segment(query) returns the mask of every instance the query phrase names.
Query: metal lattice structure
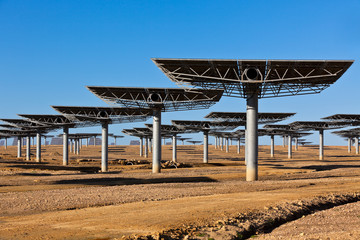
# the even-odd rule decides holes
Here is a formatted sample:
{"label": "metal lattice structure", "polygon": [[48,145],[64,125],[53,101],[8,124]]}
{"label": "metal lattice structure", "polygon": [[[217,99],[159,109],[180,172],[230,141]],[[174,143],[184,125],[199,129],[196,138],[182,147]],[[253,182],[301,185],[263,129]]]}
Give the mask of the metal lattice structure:
{"label": "metal lattice structure", "polygon": [[130,108],[94,107],[69,106],[68,106],[52,106],[55,110],[59,112],[72,121],[77,122],[87,122],[91,126],[91,122],[100,123],[104,122],[113,123],[124,123],[140,121],[146,121],[151,117],[152,113],[152,109]]}
{"label": "metal lattice structure", "polygon": [[[208,118],[213,119],[217,121],[246,121],[246,112],[212,112],[207,115],[203,118]],[[258,113],[258,123],[261,124],[275,123],[276,122],[282,121],[296,114],[297,113]]]}
{"label": "metal lattice structure", "polygon": [[106,87],[88,86],[87,88],[98,97],[107,102],[113,104],[119,104],[126,107],[134,107],[143,108],[160,109],[164,112],[201,109],[206,109],[219,101],[223,93],[223,90],[203,90],[197,89],[187,90],[175,88],[137,88],[115,87]]}
{"label": "metal lattice structure", "polygon": [[172,124],[181,129],[188,129],[200,131],[217,131],[232,130],[240,126],[244,126],[246,123],[243,121],[225,121],[221,122],[209,121],[202,121],[182,120],[172,120]]}
{"label": "metal lattice structure", "polygon": [[51,126],[55,128],[58,127],[58,128],[65,127],[69,127],[73,128],[78,126],[82,126],[80,122],[75,122],[71,120],[63,115],[58,115],[40,114],[18,114],[18,116],[25,118],[29,121],[39,125],[46,125]]}
{"label": "metal lattice structure", "polygon": [[173,81],[178,84],[185,87],[190,86],[198,87],[204,89],[223,89],[226,96],[246,98],[249,91],[256,85],[256,89],[259,98],[277,97],[318,93],[327,88],[343,75],[344,72],[351,66],[354,61],[350,60],[242,60],[232,59],[228,60],[212,59],[178,59],[152,58],[153,62]]}
{"label": "metal lattice structure", "polygon": [[297,121],[289,124],[289,126],[293,129],[300,130],[320,130],[335,129],[348,126],[350,124],[349,123],[341,121]]}

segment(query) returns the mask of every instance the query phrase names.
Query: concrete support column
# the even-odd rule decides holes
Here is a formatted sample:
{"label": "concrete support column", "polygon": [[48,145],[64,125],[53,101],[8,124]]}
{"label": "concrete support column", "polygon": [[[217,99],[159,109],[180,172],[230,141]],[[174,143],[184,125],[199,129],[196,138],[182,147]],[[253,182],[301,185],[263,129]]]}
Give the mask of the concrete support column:
{"label": "concrete support column", "polygon": [[240,154],[241,140],[242,139],[238,138],[237,143],[237,153]]}
{"label": "concrete support column", "polygon": [[94,136],[94,141],[93,145],[96,146],[96,136]]}
{"label": "concrete support column", "polygon": [[[64,127],[63,130],[63,165],[68,165],[69,163],[69,148],[68,150],[69,145],[68,142],[69,144],[68,135],[69,129],[66,127]],[[71,144],[70,145],[71,147]]]}
{"label": "concrete support column", "polygon": [[143,156],[143,137],[140,137],[140,156]]}
{"label": "concrete support column", "polygon": [[68,151],[72,152],[73,151],[72,148],[73,150],[72,140],[71,139],[69,140],[70,150]]}
{"label": "concrete support column", "polygon": [[20,158],[21,158],[22,152],[21,153],[22,147],[22,138],[20,137],[18,137],[17,144],[18,144],[17,153],[17,157]]}
{"label": "concrete support column", "polygon": [[153,159],[152,172],[155,173],[160,173],[161,171],[161,109],[156,109],[155,111],[154,109],[153,124],[153,139],[152,137],[153,143]]}
{"label": "concrete support column", "polygon": [[283,139],[283,147],[285,147],[286,143],[286,136],[284,134]]}
{"label": "concrete support column", "polygon": [[288,158],[291,159],[292,157],[292,137],[290,134],[288,137]]}
{"label": "concrete support column", "polygon": [[101,171],[103,172],[107,172],[108,170],[108,123],[104,122],[103,124],[102,122],[102,141],[101,158]]}
{"label": "concrete support column", "polygon": [[41,162],[41,136],[40,132],[37,132],[36,136],[36,140],[37,144],[36,145],[36,160],[37,162]]}
{"label": "concrete support column", "polygon": [[148,149],[149,151],[148,142],[148,137],[145,137],[145,150],[144,148],[145,152],[145,158],[148,158]]}
{"label": "concrete support column", "polygon": [[351,153],[352,137],[351,139],[349,136],[348,141],[348,153]]}
{"label": "concrete support column", "polygon": [[229,151],[229,139],[227,136],[226,140],[225,144],[226,142],[226,153],[230,152]]}
{"label": "concrete support column", "polygon": [[[86,138],[86,147],[88,147],[89,143],[89,138]],[[116,144],[116,143],[115,142],[115,144]]]}
{"label": "concrete support column", "polygon": [[324,158],[324,140],[323,133],[324,135],[324,130],[320,129],[322,130],[319,130],[319,160],[323,160]]}
{"label": "concrete support column", "polygon": [[246,138],[246,161],[246,181],[254,181],[258,180],[258,97],[257,92],[247,96],[246,125],[246,133],[247,131]]}
{"label": "concrete support column", "polygon": [[203,132],[204,136],[204,140],[203,147],[204,147],[203,152],[204,150],[203,155],[203,161],[204,163],[208,163],[208,132],[206,131]]}
{"label": "concrete support column", "polygon": [[177,142],[176,135],[173,135],[172,138],[172,149],[173,147],[172,152],[172,161],[175,162],[177,161]]}
{"label": "concrete support column", "polygon": [[153,142],[152,138],[149,138],[149,152],[153,152]]}
{"label": "concrete support column", "polygon": [[355,142],[356,154],[359,154],[359,138],[357,137],[355,137]]}
{"label": "concrete support column", "polygon": [[47,146],[46,140],[47,138],[48,137],[44,136],[44,146]]}
{"label": "concrete support column", "polygon": [[222,137],[220,137],[220,143],[221,151],[223,151],[224,142],[224,138]]}
{"label": "concrete support column", "polygon": [[270,147],[271,145],[270,151],[271,157],[274,157],[274,135],[271,135],[271,142]]}
{"label": "concrete support column", "polygon": [[31,145],[31,137],[29,136],[27,136],[26,141],[26,160],[29,161],[30,159],[31,151],[30,153]]}
{"label": "concrete support column", "polygon": [[76,154],[79,155],[80,154],[81,140],[82,139],[77,139],[75,140],[77,143]]}
{"label": "concrete support column", "polygon": [[77,154],[77,142],[75,138],[73,141],[73,153],[76,154]]}
{"label": "concrete support column", "polygon": [[218,138],[219,137],[215,136],[215,149],[219,148],[218,147]]}
{"label": "concrete support column", "polygon": [[296,136],[295,141],[295,151],[299,150],[298,149],[298,138]]}
{"label": "concrete support column", "polygon": [[7,138],[5,138],[5,149],[7,149]]}

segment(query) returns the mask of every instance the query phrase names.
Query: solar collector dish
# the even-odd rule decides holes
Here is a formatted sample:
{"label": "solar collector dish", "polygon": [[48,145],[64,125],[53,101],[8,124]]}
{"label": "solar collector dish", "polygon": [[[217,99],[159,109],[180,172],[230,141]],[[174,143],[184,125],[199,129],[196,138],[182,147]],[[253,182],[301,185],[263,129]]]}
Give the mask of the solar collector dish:
{"label": "solar collector dish", "polygon": [[204,89],[223,89],[226,96],[246,98],[249,93],[257,93],[259,98],[277,97],[318,93],[325,89],[335,82],[352,64],[354,60],[244,60],[232,59],[228,60],[212,59],[178,59],[152,58],[153,61],[171,80],[180,85],[198,87]]}
{"label": "solar collector dish", "polygon": [[[246,112],[212,112],[207,115],[203,118],[208,118],[216,120],[229,121],[246,121]],[[284,120],[296,114],[297,113],[268,113],[260,112],[262,113],[258,113],[258,123],[261,124],[269,123],[273,123]]]}
{"label": "solar collector dish", "polygon": [[136,107],[143,108],[160,109],[164,112],[185,110],[204,109],[208,108],[220,100],[223,92],[222,90],[203,90],[197,89],[187,90],[175,88],[138,88],[116,87],[109,87],[87,86],[89,90],[104,101],[114,104],[119,104],[126,107]]}

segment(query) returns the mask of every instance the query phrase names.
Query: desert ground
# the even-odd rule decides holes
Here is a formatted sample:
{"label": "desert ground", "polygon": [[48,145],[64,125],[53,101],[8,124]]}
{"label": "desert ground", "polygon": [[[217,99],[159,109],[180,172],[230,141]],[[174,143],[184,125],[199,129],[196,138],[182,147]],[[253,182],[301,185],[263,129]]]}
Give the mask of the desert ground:
{"label": "desert ground", "polygon": [[[294,150],[292,159],[287,159],[287,147],[275,146],[275,158],[270,158],[270,146],[259,146],[259,182],[245,182],[244,150],[242,146],[240,155],[236,151],[236,146],[231,146],[228,153],[209,145],[209,164],[202,164],[202,145],[178,145],[177,168],[164,162],[165,167],[160,174],[151,174],[151,152],[147,158],[139,155],[139,146],[109,146],[109,172],[105,173],[98,172],[100,165],[100,146],[83,146],[79,155],[72,153],[69,166],[62,166],[62,146],[42,146],[42,163],[35,162],[35,155],[30,161],[16,158],[16,146],[0,147],[0,239],[244,239],[248,238],[269,239],[360,239],[360,155],[348,152],[345,146],[325,146],[325,160],[318,160],[318,146],[299,146],[298,151]],[[170,161],[172,156],[172,146],[163,146],[162,155],[164,160]],[[30,150],[35,154],[35,146]]]}

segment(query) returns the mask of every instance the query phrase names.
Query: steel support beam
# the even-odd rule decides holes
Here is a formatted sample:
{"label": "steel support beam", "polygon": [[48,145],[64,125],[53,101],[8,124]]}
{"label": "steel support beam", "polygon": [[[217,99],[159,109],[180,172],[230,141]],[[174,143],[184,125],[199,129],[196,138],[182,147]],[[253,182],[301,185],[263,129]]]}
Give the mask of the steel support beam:
{"label": "steel support beam", "polygon": [[145,152],[145,158],[148,158],[148,149],[149,151],[148,144],[148,137],[145,137],[145,150],[144,148]]}
{"label": "steel support beam", "polygon": [[102,123],[102,141],[101,158],[101,171],[103,172],[107,172],[108,170],[108,124],[109,123],[106,122]]}
{"label": "steel support beam", "polygon": [[173,147],[172,152],[172,161],[175,162],[177,161],[177,142],[176,135],[173,135],[172,138],[172,149]]}
{"label": "steel support beam", "polygon": [[288,135],[288,159],[291,159],[292,157],[292,136],[290,135]]}
{"label": "steel support beam", "polygon": [[41,162],[41,136],[40,132],[37,132],[36,137],[36,160],[37,162]]}
{"label": "steel support beam", "polygon": [[20,137],[18,137],[17,144],[18,148],[17,149],[17,157],[20,158],[21,158],[22,153],[21,149],[22,151],[22,138]]}
{"label": "steel support beam", "polygon": [[31,150],[30,152],[31,146],[31,137],[29,136],[27,136],[26,141],[26,160],[29,161],[31,157],[30,158],[31,154]]}
{"label": "steel support beam", "polygon": [[254,181],[258,180],[258,96],[256,92],[247,96],[246,122],[246,145],[247,143],[246,150],[246,181]]}
{"label": "steel support beam", "polygon": [[140,137],[140,145],[139,148],[140,146],[139,152],[140,150],[140,156],[143,156],[143,137]]}
{"label": "steel support beam", "polygon": [[323,160],[324,158],[324,130],[319,130],[319,160]]}
{"label": "steel support beam", "polygon": [[237,144],[237,153],[240,154],[241,143],[241,139],[239,138],[238,137]]}
{"label": "steel support beam", "polygon": [[226,153],[230,152],[229,151],[229,139],[227,136],[226,140],[225,144],[226,142]]}
{"label": "steel support beam", "polygon": [[[68,127],[64,127],[63,130],[63,165],[68,165],[69,163],[69,142],[68,135],[69,131]],[[71,147],[71,144],[70,145]]]}
{"label": "steel support beam", "polygon": [[203,150],[203,161],[204,163],[208,163],[208,132],[206,131],[203,132],[204,137]]}
{"label": "steel support beam", "polygon": [[271,142],[270,147],[271,145],[270,150],[271,157],[274,157],[274,135],[271,135]]}
{"label": "steel support beam", "polygon": [[161,171],[161,109],[156,109],[155,111],[154,109],[153,124],[153,139],[152,137],[153,143],[153,159],[152,172],[155,173],[160,173]]}

